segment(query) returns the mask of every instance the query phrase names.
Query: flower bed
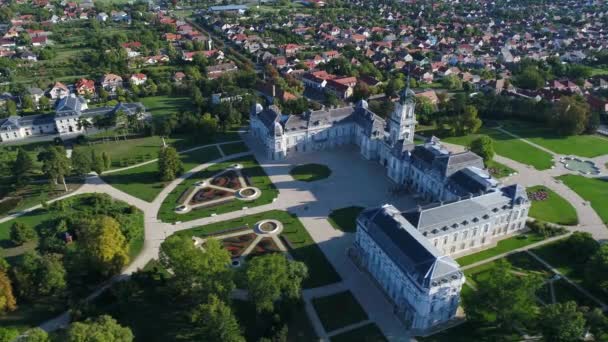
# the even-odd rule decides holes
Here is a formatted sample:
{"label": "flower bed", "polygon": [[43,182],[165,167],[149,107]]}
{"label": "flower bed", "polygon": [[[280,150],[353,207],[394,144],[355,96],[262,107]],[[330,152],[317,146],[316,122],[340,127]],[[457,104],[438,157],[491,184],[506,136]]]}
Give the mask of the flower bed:
{"label": "flower bed", "polygon": [[548,192],[544,189],[539,189],[535,191],[529,191],[527,194],[529,199],[533,201],[543,201],[547,200],[549,196]]}
{"label": "flower bed", "polygon": [[228,250],[233,258],[241,256],[244,251],[252,244],[255,239],[257,235],[253,233],[246,234],[227,238],[220,240],[226,250]]}
{"label": "flower bed", "polygon": [[232,195],[230,192],[217,189],[210,188],[206,188],[198,191],[193,197],[190,202],[190,205],[194,205],[210,201],[217,199],[224,198]]}
{"label": "flower bed", "polygon": [[249,255],[252,256],[258,256],[269,253],[274,253],[281,252],[281,251],[276,243],[272,238],[266,237],[262,239],[258,242],[258,243],[253,249]]}

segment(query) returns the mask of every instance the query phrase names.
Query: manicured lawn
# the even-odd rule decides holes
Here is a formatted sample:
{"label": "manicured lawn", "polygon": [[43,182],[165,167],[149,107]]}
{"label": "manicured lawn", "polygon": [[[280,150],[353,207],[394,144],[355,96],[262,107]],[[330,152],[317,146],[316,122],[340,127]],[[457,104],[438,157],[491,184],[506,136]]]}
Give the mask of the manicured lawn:
{"label": "manicured lawn", "polygon": [[327,178],[331,175],[332,172],[327,166],[319,164],[303,164],[295,167],[290,170],[290,175],[295,179],[300,181],[311,182],[316,181]]}
{"label": "manicured lawn", "polygon": [[158,136],[151,136],[125,140],[113,140],[101,143],[96,143],[89,145],[77,146],[76,149],[85,149],[89,151],[94,149],[99,154],[105,152],[110,156],[112,163],[111,168],[119,168],[143,162],[148,160],[157,158],[160,149],[162,145],[162,139]]}
{"label": "manicured lawn", "polygon": [[530,198],[532,204],[530,209],[529,216],[542,221],[565,225],[576,225],[578,222],[578,217],[575,208],[570,203],[553,191],[543,186],[535,186],[527,188],[527,193],[536,193],[539,191],[543,191],[547,193],[547,198],[543,200],[536,200]]}
{"label": "manicured lawn", "polygon": [[472,254],[461,257],[455,260],[462,266],[466,266],[501,254],[506,253],[525,246],[544,240],[543,236],[531,233],[527,234],[518,235],[499,241],[495,247]]}
{"label": "manicured lawn", "polygon": [[30,227],[36,227],[41,223],[51,218],[51,214],[46,210],[42,209],[38,209],[24,215],[20,217],[0,224],[0,247],[3,249],[0,249],[0,256],[6,256],[6,253],[10,251],[6,249],[15,247],[10,240],[10,228],[14,222],[19,222],[24,224]]}
{"label": "manicured lawn", "polygon": [[[210,216],[214,213],[218,214],[240,210],[244,207],[253,207],[271,203],[273,199],[277,197],[278,192],[262,168],[257,162],[253,156],[245,156],[238,158],[229,160],[212,166],[195,174],[182,182],[165,198],[158,213],[158,218],[166,222],[187,221]],[[260,189],[262,193],[260,197],[252,201],[243,201],[236,199],[217,205],[195,209],[183,214],[177,214],[174,210],[177,205],[179,199],[185,191],[192,187],[195,182],[208,178],[236,163],[243,164],[242,172],[249,178],[251,185]]]}
{"label": "manicured lawn", "polygon": [[302,224],[296,216],[285,211],[274,210],[258,214],[246,216],[231,220],[219,222],[178,232],[177,234],[188,236],[205,236],[212,233],[231,228],[246,226],[253,227],[257,221],[268,219],[275,219],[280,221],[284,226],[281,236],[289,241],[291,245],[290,253],[296,260],[304,262],[308,266],[309,276],[303,283],[303,288],[310,288],[322,286],[334,283],[342,280],[336,272],[323,253],[312,239]]}
{"label": "manicured lawn", "polygon": [[157,195],[161,192],[164,187],[164,182],[159,180],[158,169],[158,164],[155,162],[119,172],[108,174],[102,176],[103,180],[112,186],[124,192],[149,202],[152,202]]}
{"label": "manicured lawn", "polygon": [[492,176],[496,178],[503,178],[509,176],[514,173],[516,172],[516,171],[505,165],[498,162],[492,160],[492,161],[487,162],[485,166],[489,171]]}
{"label": "manicured lawn", "polygon": [[[158,162],[153,162],[148,164],[118,172],[102,175],[103,180],[114,187],[122,191],[149,202],[153,201],[156,196],[161,192],[165,185],[159,178],[158,173]],[[215,145],[179,155],[186,171],[196,166],[210,161],[219,158],[220,154]]]}
{"label": "manicured lawn", "polygon": [[520,136],[534,143],[544,147],[558,154],[574,155],[591,158],[603,155],[608,154],[608,139],[594,135],[561,136],[556,134],[554,129],[540,126],[533,123],[525,122],[509,121],[503,123],[503,128],[512,133]]}
{"label": "manicured lawn", "polygon": [[157,116],[165,115],[175,113],[182,111],[194,111],[194,104],[191,98],[187,97],[176,97],[164,95],[165,96],[160,96],[146,97],[139,100],[146,106],[146,111],[151,113],[152,115]]}
{"label": "manicured lawn", "polygon": [[354,324],[368,319],[368,316],[349,290],[326,297],[314,298],[312,301],[313,306],[323,325],[325,330],[328,332]]}
{"label": "manicured lawn", "polygon": [[482,128],[478,134],[474,134],[458,137],[449,137],[442,140],[448,143],[456,144],[465,146],[469,146],[471,142],[481,135],[487,135],[493,139],[496,154],[519,162],[525,164],[531,165],[539,170],[549,169],[553,165],[552,156],[548,153],[532,146],[520,140],[498,130],[489,128]]}
{"label": "manicured lawn", "polygon": [[557,178],[563,182],[585,200],[590,202],[592,207],[601,218],[603,222],[608,224],[608,180],[596,178],[589,178],[579,175],[573,175],[567,174]]}
{"label": "manicured lawn", "polygon": [[356,232],[356,220],[358,216],[364,209],[363,207],[353,206],[334,210],[328,215],[328,220],[333,227],[344,232]]}
{"label": "manicured lawn", "polygon": [[331,337],[331,342],[350,342],[354,341],[369,342],[379,342],[388,341],[384,336],[376,324],[372,323],[360,327]]}
{"label": "manicured lawn", "polygon": [[239,153],[247,152],[250,150],[244,142],[237,142],[235,143],[225,144],[219,145],[222,150],[224,154],[229,155]]}

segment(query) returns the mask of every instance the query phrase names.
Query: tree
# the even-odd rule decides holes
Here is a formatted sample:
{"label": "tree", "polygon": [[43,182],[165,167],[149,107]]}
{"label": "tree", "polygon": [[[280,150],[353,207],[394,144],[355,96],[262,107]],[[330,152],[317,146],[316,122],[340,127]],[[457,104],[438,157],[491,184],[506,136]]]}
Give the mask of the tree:
{"label": "tree", "polygon": [[205,113],[202,117],[199,124],[201,133],[204,138],[209,139],[211,138],[217,133],[218,129],[218,119],[214,117],[209,113]]}
{"label": "tree", "polygon": [[585,320],[582,313],[577,310],[577,305],[573,300],[563,303],[550,304],[542,308],[539,319],[539,326],[545,341],[565,342],[574,341],[581,339],[585,330]]}
{"label": "tree", "polygon": [[173,180],[183,172],[184,168],[181,160],[175,148],[171,147],[162,147],[159,152],[159,156],[158,160],[160,179],[163,181],[169,181]]}
{"label": "tree", "polygon": [[103,151],[101,155],[101,157],[103,161],[103,166],[105,170],[109,169],[111,166],[111,158],[109,154],[107,152]]}
{"label": "tree", "polygon": [[42,170],[53,184],[57,184],[59,179],[62,181],[66,192],[69,191],[65,182],[65,175],[70,171],[70,161],[66,154],[65,149],[61,146],[47,146],[46,149],[38,154],[38,160],[43,163]]}
{"label": "tree", "polygon": [[191,239],[185,236],[173,235],[164,241],[161,245],[159,259],[162,265],[173,272],[172,282],[174,290],[181,296],[188,298],[197,298],[204,302],[211,293],[223,300],[228,300],[230,293],[234,287],[232,271],[227,267],[231,260],[229,252],[215,239],[207,239],[203,250],[193,245]]}
{"label": "tree", "polygon": [[34,229],[29,226],[24,224],[20,222],[15,222],[11,225],[10,232],[10,238],[12,243],[16,245],[21,245],[27,242],[35,239],[37,235]]}
{"label": "tree", "polygon": [[522,88],[534,90],[542,88],[545,84],[545,79],[541,73],[534,67],[526,67],[521,73],[515,76],[514,81],[515,79],[515,84]]}
{"label": "tree", "polygon": [[589,105],[582,99],[576,96],[563,96],[555,105],[554,111],[553,124],[554,128],[559,134],[566,135],[574,135],[583,133],[587,126],[590,113]]}
{"label": "tree", "polygon": [[49,108],[50,102],[49,98],[45,96],[42,96],[39,101],[39,105],[41,108],[45,110]]}
{"label": "tree", "polygon": [[19,330],[18,330],[14,328],[6,328],[0,327],[0,342],[11,342],[15,340],[19,335]]}
{"label": "tree", "polygon": [[19,340],[19,342],[50,342],[51,340],[47,332],[41,329],[36,327],[25,332]]}
{"label": "tree", "polygon": [[563,249],[564,253],[568,255],[568,257],[580,264],[586,264],[593,255],[598,251],[600,247],[600,243],[588,232],[584,232],[576,231],[565,240],[565,248]]}
{"label": "tree", "polygon": [[33,161],[30,155],[22,149],[20,147],[18,150],[16,159],[12,166],[12,172],[15,177],[15,181],[18,186],[24,185],[28,180],[31,172],[33,168]]}
{"label": "tree", "polygon": [[436,110],[435,106],[428,97],[420,96],[415,98],[416,102],[416,113],[421,122],[425,124],[431,124],[431,117]]}
{"label": "tree", "polygon": [[66,273],[62,263],[56,255],[46,254],[43,256],[33,252],[29,252],[24,254],[21,260],[13,269],[13,274],[19,295],[30,300],[40,296],[49,296],[57,294],[66,288],[66,283],[65,279]]}
{"label": "tree", "polygon": [[487,165],[488,162],[492,161],[495,154],[494,147],[494,141],[488,135],[483,135],[478,138],[472,141],[469,147],[471,151],[483,158],[484,162]]}
{"label": "tree", "polygon": [[35,109],[34,106],[34,102],[31,96],[29,95],[27,95],[23,97],[23,102],[22,107],[27,110],[31,110],[30,111]]}
{"label": "tree", "polygon": [[91,171],[91,155],[85,149],[79,148],[74,148],[71,158],[72,165],[72,169],[74,173],[80,176],[83,176],[87,174]]}
{"label": "tree", "polygon": [[102,157],[103,156],[98,155],[96,151],[93,148],[91,151],[91,169],[99,175],[101,175],[105,169],[104,161]]}
{"label": "tree", "polygon": [[84,322],[76,322],[71,324],[67,332],[67,342],[96,342],[100,341],[109,342],[132,342],[134,337],[130,329],[119,325],[111,316],[103,315],[93,319],[89,318]]}
{"label": "tree", "polygon": [[274,302],[278,300],[283,296],[287,298],[294,299],[300,297],[301,283],[307,276],[307,270],[305,265],[299,262],[290,262],[281,254],[271,254],[254,258],[250,261],[246,272],[249,295],[254,302],[258,312],[272,312],[274,309]]}
{"label": "tree", "polygon": [[464,113],[462,119],[462,134],[472,134],[477,132],[482,125],[482,121],[478,117],[478,111],[474,106],[470,105],[466,105],[464,108]]}
{"label": "tree", "polygon": [[17,114],[17,109],[16,104],[12,99],[11,101],[10,99],[5,102],[5,109],[9,116],[13,116]]}
{"label": "tree", "polygon": [[608,292],[608,245],[603,244],[596,252],[589,260],[586,264],[585,273],[585,279],[586,283],[590,286],[602,291]]}
{"label": "tree", "polygon": [[129,261],[127,241],[120,228],[120,224],[114,218],[107,216],[101,216],[80,225],[78,231],[82,249],[92,266],[104,276],[108,276],[118,273]]}
{"label": "tree", "polygon": [[452,74],[447,76],[443,78],[442,83],[444,87],[450,90],[457,90],[462,89],[463,83],[462,85],[462,80],[456,75]]}
{"label": "tree", "polygon": [[15,297],[14,297],[12,285],[9,278],[4,270],[0,270],[0,313],[4,313],[8,312],[13,311],[17,308],[16,301]]}
{"label": "tree", "polygon": [[86,118],[80,117],[77,122],[77,128],[79,131],[84,129],[85,133],[94,125]]}
{"label": "tree", "polygon": [[480,322],[484,322],[494,317],[494,323],[500,328],[511,327],[517,322],[523,322],[532,319],[537,311],[535,292],[542,283],[536,275],[529,275],[522,277],[513,274],[511,266],[507,261],[500,259],[488,272],[488,276],[481,279],[477,280],[478,290],[473,292],[468,296],[463,297],[465,310],[469,319]]}
{"label": "tree", "polygon": [[193,312],[191,316],[191,321],[195,326],[195,333],[198,340],[205,341],[245,342],[245,340],[241,334],[240,328],[239,324],[228,305],[227,305],[214,295],[210,295],[207,303],[199,305]]}

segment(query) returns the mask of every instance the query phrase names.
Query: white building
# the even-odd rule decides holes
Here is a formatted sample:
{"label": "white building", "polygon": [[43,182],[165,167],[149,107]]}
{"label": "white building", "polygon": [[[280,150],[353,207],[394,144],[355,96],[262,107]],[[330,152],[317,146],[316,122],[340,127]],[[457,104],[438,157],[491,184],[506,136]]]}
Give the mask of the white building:
{"label": "white building", "polygon": [[[113,107],[105,107],[88,109],[85,98],[72,94],[57,101],[55,115],[50,115],[46,114],[25,116],[21,117],[17,116],[13,116],[4,119],[0,119],[0,142],[7,142],[19,140],[34,136],[49,135],[66,136],[80,134],[84,133],[85,129],[80,123],[83,119],[92,124],[94,117],[104,115],[110,115],[119,110],[123,111],[128,115],[138,115],[145,111],[145,107],[140,103],[120,103]],[[140,116],[140,119],[144,119],[150,116],[145,114]]]}
{"label": "white building", "polygon": [[403,92],[389,119],[384,120],[369,110],[364,100],[353,106],[310,111],[302,115],[282,115],[276,106],[265,108],[257,104],[250,115],[250,131],[264,146],[270,159],[283,159],[293,153],[319,151],[346,144],[356,144],[363,158],[377,161],[385,167],[388,176],[397,186],[409,189],[432,204],[401,213],[390,205],[364,211],[358,218],[354,258],[371,274],[395,305],[395,311],[411,330],[421,332],[452,318],[458,305],[460,290],[464,279],[457,263],[448,256],[459,256],[495,245],[501,239],[524,229],[530,205],[524,188],[518,185],[503,186],[486,172],[482,159],[472,152],[452,153],[446,150],[437,138],[432,138],[420,145],[414,145],[415,123],[415,94],[408,89]]}
{"label": "white building", "polygon": [[379,208],[368,209],[362,212],[357,220],[357,231],[354,246],[354,254],[356,262],[373,276],[381,288],[393,303],[395,313],[414,334],[423,333],[434,326],[445,322],[453,318],[459,305],[460,293],[465,278],[458,265],[451,257],[444,256],[425,239],[400,213],[396,208],[390,205],[385,205]]}

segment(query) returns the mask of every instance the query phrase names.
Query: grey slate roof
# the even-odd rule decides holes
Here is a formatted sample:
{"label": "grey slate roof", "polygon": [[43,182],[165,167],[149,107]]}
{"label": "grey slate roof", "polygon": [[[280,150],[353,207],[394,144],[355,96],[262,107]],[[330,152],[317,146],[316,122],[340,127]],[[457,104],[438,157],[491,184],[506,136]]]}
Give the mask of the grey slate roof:
{"label": "grey slate roof", "polygon": [[450,153],[446,150],[436,143],[424,143],[426,144],[416,146],[411,154],[412,163],[421,169],[431,171],[437,171],[444,179],[459,171],[468,167],[476,167],[480,169],[484,169],[483,159],[472,152],[468,151],[457,153]]}
{"label": "grey slate roof", "polygon": [[527,195],[524,188],[518,185],[513,185],[493,190],[485,194],[468,198],[445,204],[441,203],[435,203],[425,207],[420,207],[404,212],[403,215],[415,228],[423,234],[432,234],[443,233],[448,230],[459,229],[470,224],[472,226],[477,222],[489,219],[494,213],[505,210],[510,210],[513,205],[522,203],[527,200]]}
{"label": "grey slate roof", "polygon": [[450,256],[442,256],[440,252],[428,242],[429,241],[409,223],[393,205],[386,205],[378,208],[366,209],[360,214],[359,218],[368,234],[400,269],[421,287],[428,288],[448,279],[460,279],[463,275],[458,265]]}

